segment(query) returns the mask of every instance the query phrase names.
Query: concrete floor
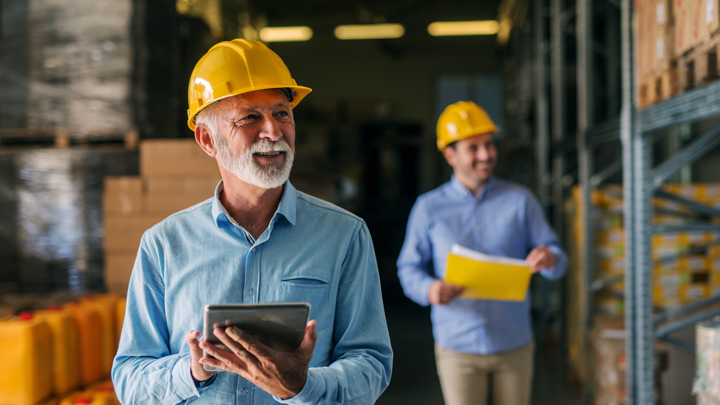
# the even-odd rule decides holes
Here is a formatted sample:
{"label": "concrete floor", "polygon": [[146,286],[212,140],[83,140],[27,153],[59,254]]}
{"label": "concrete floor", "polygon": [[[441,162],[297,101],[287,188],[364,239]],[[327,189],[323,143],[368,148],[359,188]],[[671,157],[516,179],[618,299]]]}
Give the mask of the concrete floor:
{"label": "concrete floor", "polygon": [[[401,404],[426,405],[443,405],[443,400],[441,390],[435,367],[434,352],[434,344],[432,336],[429,308],[423,308],[403,296],[398,284],[383,282],[385,310],[395,357],[391,384],[377,402],[378,405],[396,405]],[[568,375],[566,363],[559,350],[553,350],[549,343],[536,338],[537,345],[532,400],[532,405],[560,405],[581,404],[581,399],[579,390],[571,386],[567,379]]]}

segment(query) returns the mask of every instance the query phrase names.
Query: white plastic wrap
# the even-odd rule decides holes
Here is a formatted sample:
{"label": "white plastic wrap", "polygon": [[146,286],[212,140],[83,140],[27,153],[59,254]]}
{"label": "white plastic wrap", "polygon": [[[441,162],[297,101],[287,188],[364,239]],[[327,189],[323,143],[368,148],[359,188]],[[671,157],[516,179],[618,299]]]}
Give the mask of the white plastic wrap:
{"label": "white plastic wrap", "polygon": [[699,323],[696,327],[696,347],[697,365],[696,376],[693,388],[693,392],[697,397],[697,405],[720,405],[720,319],[716,319],[710,322]]}

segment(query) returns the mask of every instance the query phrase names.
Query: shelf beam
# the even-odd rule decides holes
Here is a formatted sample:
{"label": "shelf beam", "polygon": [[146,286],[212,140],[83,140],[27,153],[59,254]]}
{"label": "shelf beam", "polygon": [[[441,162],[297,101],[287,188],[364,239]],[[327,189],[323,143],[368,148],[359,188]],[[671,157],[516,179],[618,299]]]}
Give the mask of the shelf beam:
{"label": "shelf beam", "polygon": [[682,168],[695,162],[720,144],[720,125],[694,141],[689,145],[658,166],[649,173],[649,177],[653,188],[656,189],[669,177]]}
{"label": "shelf beam", "polygon": [[656,339],[662,338],[671,333],[689,327],[694,326],[697,322],[714,317],[715,316],[720,315],[720,308],[714,308],[682,319],[677,321],[671,322],[657,329],[654,334]]}
{"label": "shelf beam", "polygon": [[698,121],[707,118],[720,115],[720,81],[717,81],[680,95],[639,112],[640,129],[643,133],[654,131],[676,125]]}
{"label": "shelf beam", "polygon": [[689,200],[683,198],[673,194],[661,190],[655,191],[655,196],[683,205],[689,208],[693,211],[700,214],[710,216],[716,217],[720,218],[720,210],[712,207]]}

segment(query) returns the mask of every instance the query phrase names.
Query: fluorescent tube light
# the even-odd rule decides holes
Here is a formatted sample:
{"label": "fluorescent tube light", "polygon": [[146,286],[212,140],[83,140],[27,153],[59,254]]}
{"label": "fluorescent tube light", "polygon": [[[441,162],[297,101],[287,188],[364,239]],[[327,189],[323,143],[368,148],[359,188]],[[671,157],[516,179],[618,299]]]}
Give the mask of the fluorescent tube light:
{"label": "fluorescent tube light", "polygon": [[345,40],[370,39],[399,38],[404,35],[404,27],[399,24],[365,24],[363,25],[341,25],[335,28],[335,35],[338,39]]}
{"label": "fluorescent tube light", "polygon": [[493,35],[497,33],[499,29],[499,24],[493,20],[487,20],[485,21],[469,21],[447,22],[437,22],[431,23],[428,27],[428,32],[433,36],[453,36],[476,35]]}
{"label": "fluorescent tube light", "polygon": [[262,28],[259,32],[260,39],[265,42],[281,42],[304,41],[311,39],[313,33],[311,28],[306,26],[296,26],[292,27],[268,27]]}

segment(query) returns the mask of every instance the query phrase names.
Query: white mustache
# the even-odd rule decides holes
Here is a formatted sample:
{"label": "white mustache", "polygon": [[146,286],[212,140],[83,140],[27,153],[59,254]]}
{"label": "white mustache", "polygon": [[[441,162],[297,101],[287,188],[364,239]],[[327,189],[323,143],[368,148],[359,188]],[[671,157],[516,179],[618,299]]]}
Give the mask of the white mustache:
{"label": "white mustache", "polygon": [[252,145],[249,152],[253,154],[260,152],[266,153],[283,152],[288,153],[291,151],[288,143],[283,139],[274,142],[264,139],[257,142]]}

